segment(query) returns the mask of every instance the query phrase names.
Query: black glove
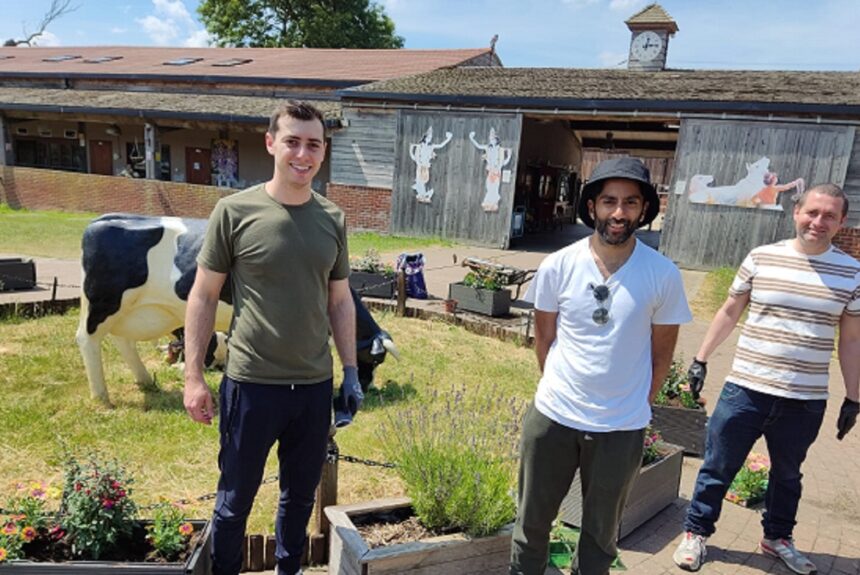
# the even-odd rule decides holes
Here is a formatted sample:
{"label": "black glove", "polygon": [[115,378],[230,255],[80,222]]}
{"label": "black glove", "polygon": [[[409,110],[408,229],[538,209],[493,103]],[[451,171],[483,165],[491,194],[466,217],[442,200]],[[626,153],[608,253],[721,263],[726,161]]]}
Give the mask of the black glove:
{"label": "black glove", "polygon": [[355,366],[343,367],[343,380],[338,395],[334,398],[335,422],[335,426],[339,428],[349,425],[357,412],[362,402],[364,397],[358,377],[358,372]]}
{"label": "black glove", "polygon": [[700,361],[694,357],[692,364],[688,370],[687,377],[694,399],[698,399],[701,391],[704,385],[707,374],[707,362]]}
{"label": "black glove", "polygon": [[837,422],[837,428],[838,430],[837,439],[842,440],[855,425],[858,415],[860,412],[860,403],[852,400],[846,397],[843,402]]}

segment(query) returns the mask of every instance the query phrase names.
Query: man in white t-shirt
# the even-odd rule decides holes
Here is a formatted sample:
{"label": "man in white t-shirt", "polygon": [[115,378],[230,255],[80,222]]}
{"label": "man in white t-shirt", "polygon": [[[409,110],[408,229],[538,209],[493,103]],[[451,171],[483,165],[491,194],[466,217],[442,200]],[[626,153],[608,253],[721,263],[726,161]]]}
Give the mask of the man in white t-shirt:
{"label": "man in white t-shirt", "polygon": [[634,230],[653,221],[659,210],[659,201],[646,166],[640,161],[627,157],[600,162],[583,190],[579,217],[596,231],[590,236],[548,256],[541,265],[526,296],[535,306],[535,349],[542,376],[533,405],[528,409],[523,425],[517,518],[512,538],[511,575],[543,575],[547,561],[550,529],[578,468],[582,479],[583,519],[574,572],[583,575],[606,575],[617,553],[616,542],[621,512],[642,460],[644,432],[651,418],[650,405],[669,369],[680,323],[692,320],[679,271],[673,263],[635,238]]}
{"label": "man in white t-shirt", "polygon": [[794,572],[804,575],[814,572],[817,567],[795,547],[792,538],[801,492],[801,465],[823,422],[828,394],[829,369],[837,324],[840,328],[838,354],[846,392],[837,424],[837,438],[841,440],[856,422],[860,401],[860,262],[830,244],[848,214],[848,199],[838,186],[824,183],[801,194],[793,211],[797,237],[753,249],[741,265],[729,291],[729,297],[713,319],[689,372],[690,386],[698,393],[704,383],[707,359],[728,336],[749,304],[749,313],[737,344],[732,368],[708,425],[705,455],[685,522],[685,533],[673,557],[678,566],[689,571],[699,570],[706,557],[706,538],[714,533],[724,496],[755,442],[764,435],[771,460],[762,524],[764,536],[759,545],[763,552],[780,559]]}

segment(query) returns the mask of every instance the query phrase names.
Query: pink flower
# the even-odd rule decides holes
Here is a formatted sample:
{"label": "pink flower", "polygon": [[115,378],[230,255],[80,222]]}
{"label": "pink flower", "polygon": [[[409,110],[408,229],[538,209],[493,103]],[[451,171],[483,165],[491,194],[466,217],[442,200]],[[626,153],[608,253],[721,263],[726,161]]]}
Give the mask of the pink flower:
{"label": "pink flower", "polygon": [[186,522],[186,523],[181,524],[178,529],[180,534],[184,536],[190,536],[194,529],[192,525],[190,523]]}
{"label": "pink flower", "polygon": [[58,541],[65,536],[65,532],[59,525],[55,525],[49,529],[49,535],[53,540]]}
{"label": "pink flower", "polygon": [[102,502],[104,510],[105,509],[111,509],[114,507],[115,501],[107,498],[104,498]]}
{"label": "pink flower", "polygon": [[750,471],[755,472],[766,469],[764,465],[757,461],[753,461],[748,464],[748,467]]}
{"label": "pink flower", "polygon": [[2,532],[5,535],[13,535],[17,534],[18,530],[16,523],[9,522],[3,527]]}

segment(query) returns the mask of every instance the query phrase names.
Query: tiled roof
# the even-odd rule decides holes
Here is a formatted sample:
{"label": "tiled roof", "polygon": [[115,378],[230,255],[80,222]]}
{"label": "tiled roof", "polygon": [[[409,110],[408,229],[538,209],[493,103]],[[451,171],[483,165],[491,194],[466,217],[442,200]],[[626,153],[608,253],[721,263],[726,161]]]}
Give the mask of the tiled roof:
{"label": "tiled roof", "polygon": [[[0,47],[0,76],[16,73],[38,73],[62,75],[84,74],[105,76],[120,75],[165,76],[184,79],[211,76],[234,78],[285,78],[301,80],[357,81],[366,82],[425,72],[442,67],[458,65],[489,52],[489,48],[446,50],[381,49],[377,50],[286,48],[209,48],[101,46],[89,47]],[[185,65],[167,65],[163,63],[186,58],[202,60]],[[215,65],[230,60],[251,60],[234,66]],[[45,61],[46,58],[55,58],[69,55],[78,58],[61,61]],[[93,62],[99,59],[117,56],[122,58]]]}
{"label": "tiled roof", "polygon": [[678,31],[677,24],[665,10],[659,4],[653,3],[644,8],[625,21],[628,26],[632,28],[650,27],[669,28],[674,33]]}
{"label": "tiled roof", "polygon": [[582,106],[584,101],[617,102],[659,102],[671,107],[673,102],[703,102],[813,104],[817,105],[860,106],[860,72],[735,71],[719,70],[669,70],[654,72],[596,69],[528,68],[454,68],[374,83],[337,92],[345,101],[353,98],[406,101],[441,101],[474,105],[501,105],[531,107],[563,106],[566,102]]}
{"label": "tiled roof", "polygon": [[[0,109],[36,111],[62,111],[66,112],[83,111],[98,113],[146,117],[154,119],[168,117],[195,120],[265,122],[283,99],[259,97],[200,94],[181,94],[146,92],[127,92],[92,90],[74,90],[4,87],[0,86]],[[321,110],[327,119],[337,118],[340,114],[340,104],[332,101],[312,101],[311,103]]]}

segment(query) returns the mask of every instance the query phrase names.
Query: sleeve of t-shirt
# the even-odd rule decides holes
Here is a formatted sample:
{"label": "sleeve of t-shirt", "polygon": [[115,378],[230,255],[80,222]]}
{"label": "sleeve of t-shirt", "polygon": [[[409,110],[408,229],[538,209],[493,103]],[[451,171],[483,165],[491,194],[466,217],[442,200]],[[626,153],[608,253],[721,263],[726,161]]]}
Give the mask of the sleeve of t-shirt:
{"label": "sleeve of t-shirt", "polygon": [[729,289],[729,295],[734,296],[744,295],[752,290],[752,281],[755,276],[757,271],[755,262],[752,252],[746,256],[746,257],[739,268]]}
{"label": "sleeve of t-shirt", "polygon": [[348,278],[350,274],[350,269],[347,234],[345,218],[342,212],[337,220],[339,240],[338,241],[338,252],[336,260],[329,277],[332,280],[340,280]]}
{"label": "sleeve of t-shirt", "polygon": [[198,265],[210,270],[221,273],[228,273],[232,267],[233,255],[229,216],[223,202],[219,201],[211,213],[202,245],[197,258]]}
{"label": "sleeve of t-shirt", "polygon": [[855,288],[852,294],[852,296],[846,307],[846,314],[853,316],[860,316],[860,272],[855,277]]}
{"label": "sleeve of t-shirt", "polygon": [[662,289],[660,299],[652,317],[652,324],[665,325],[676,325],[692,321],[692,317],[685,294],[682,277],[677,267],[670,265],[668,275],[661,284]]}
{"label": "sleeve of t-shirt", "polygon": [[535,276],[530,284],[525,297],[525,300],[533,303],[536,310],[550,312],[558,312],[559,308],[558,279],[558,271],[555,256],[549,256],[541,263]]}

